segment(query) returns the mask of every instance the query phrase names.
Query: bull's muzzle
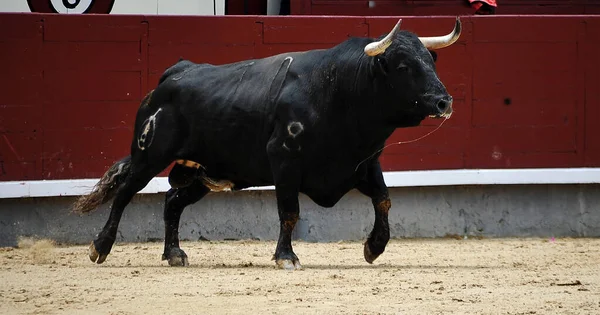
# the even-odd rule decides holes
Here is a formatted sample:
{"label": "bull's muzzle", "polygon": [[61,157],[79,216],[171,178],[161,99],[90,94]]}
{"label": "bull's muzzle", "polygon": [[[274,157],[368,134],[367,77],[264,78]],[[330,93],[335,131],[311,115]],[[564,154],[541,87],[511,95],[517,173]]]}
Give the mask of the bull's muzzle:
{"label": "bull's muzzle", "polygon": [[444,96],[446,97],[441,97],[434,99],[433,103],[434,105],[435,103],[433,111],[436,113],[429,116],[435,118],[450,118],[451,115],[453,111],[452,106],[453,101],[452,97],[448,96]]}

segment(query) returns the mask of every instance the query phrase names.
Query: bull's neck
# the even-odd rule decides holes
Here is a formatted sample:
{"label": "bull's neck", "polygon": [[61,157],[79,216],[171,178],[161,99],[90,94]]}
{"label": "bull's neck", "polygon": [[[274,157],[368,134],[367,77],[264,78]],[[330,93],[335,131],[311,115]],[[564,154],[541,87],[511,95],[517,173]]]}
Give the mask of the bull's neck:
{"label": "bull's neck", "polygon": [[381,86],[377,84],[377,80],[373,71],[372,58],[368,57],[361,52],[358,56],[357,60],[339,60],[338,65],[344,71],[337,71],[340,73],[330,73],[330,75],[338,78],[335,82],[335,102],[339,107],[338,109],[346,114],[345,120],[348,124],[347,128],[353,128],[355,132],[357,142],[355,144],[359,155],[366,153],[372,153],[382,147],[387,138],[389,138],[396,128],[389,124],[383,110],[385,103],[385,96],[389,91],[382,90]]}

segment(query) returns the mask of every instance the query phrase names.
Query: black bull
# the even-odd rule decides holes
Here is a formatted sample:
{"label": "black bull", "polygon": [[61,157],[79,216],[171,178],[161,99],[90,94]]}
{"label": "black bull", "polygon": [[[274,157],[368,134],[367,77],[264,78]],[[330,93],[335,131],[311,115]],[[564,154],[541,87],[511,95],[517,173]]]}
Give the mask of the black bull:
{"label": "black bull", "polygon": [[165,71],[157,87],[144,98],[137,113],[130,155],[115,163],[104,175],[89,195],[83,196],[74,204],[74,211],[85,213],[114,198],[109,218],[102,230],[90,246],[89,258],[99,264],[104,262],[115,241],[119,222],[124,209],[135,194],[145,187],[150,180],[175,161],[168,178],[172,188],[167,192],[164,211],[165,241],[163,258],[171,265],[188,265],[187,256],[179,246],[178,230],[181,213],[185,207],[198,201],[211,191],[238,190],[253,186],[274,185],[280,222],[279,238],[273,259],[279,267],[289,269],[300,268],[300,263],[292,248],[291,235],[299,216],[298,194],[302,192],[320,206],[332,207],[349,191],[355,188],[372,200],[375,212],[373,229],[364,245],[364,258],[371,264],[384,250],[389,238],[388,212],[391,204],[378,158],[386,140],[396,128],[418,126],[427,116],[448,118],[452,112],[452,99],[437,76],[433,50],[451,45],[460,36],[461,24],[457,17],[454,31],[444,36],[418,38],[415,34],[399,30],[400,20],[389,34],[378,40],[367,38],[351,38],[329,49],[287,53],[270,57],[217,66],[181,60]]}

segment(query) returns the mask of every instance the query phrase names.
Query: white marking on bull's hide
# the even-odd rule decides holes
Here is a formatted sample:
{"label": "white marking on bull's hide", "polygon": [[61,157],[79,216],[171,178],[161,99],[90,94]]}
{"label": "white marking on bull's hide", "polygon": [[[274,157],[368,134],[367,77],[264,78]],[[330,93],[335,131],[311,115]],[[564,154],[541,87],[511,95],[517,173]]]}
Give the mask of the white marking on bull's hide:
{"label": "white marking on bull's hide", "polygon": [[293,142],[289,144],[296,148],[293,148],[295,149],[290,148],[287,143],[284,142],[282,145],[283,148],[288,151],[293,152],[297,152],[301,151],[301,146],[298,144],[294,142]]}
{"label": "white marking on bull's hide", "polygon": [[293,138],[297,137],[297,136],[303,132],[303,127],[302,123],[295,121],[296,122],[291,122],[287,127],[288,134]]}
{"label": "white marking on bull's hide", "polygon": [[139,137],[137,142],[139,150],[144,150],[152,144],[157,118],[158,113],[162,111],[162,108],[159,108],[156,112],[145,120],[143,124],[142,132]]}
{"label": "white marking on bull's hide", "polygon": [[292,150],[285,142],[282,145],[282,147],[286,150],[292,152],[290,151],[294,151],[298,152],[301,151],[301,146],[299,144],[295,143],[292,144],[296,146],[296,148]]}
{"label": "white marking on bull's hide", "polygon": [[286,79],[289,69],[293,60],[294,59],[291,56],[285,57],[279,68],[272,79],[268,94],[269,96],[269,102],[273,103],[277,100],[279,96]]}
{"label": "white marking on bull's hide", "polygon": [[[287,126],[287,130],[289,138],[286,139],[283,144],[282,147],[288,151],[301,151],[300,146],[297,142],[296,138],[303,132],[304,128],[302,123],[297,121],[291,121]],[[287,142],[291,145],[290,146],[285,143]]]}
{"label": "white marking on bull's hide", "polygon": [[239,82],[241,82],[242,81],[245,74],[248,70],[250,67],[254,65],[254,62],[250,62],[250,63],[244,65],[244,70],[241,77],[240,78]]}
{"label": "white marking on bull's hide", "polygon": [[251,62],[244,65],[243,66],[244,69],[241,76],[240,75],[240,79],[239,79],[233,94],[236,94],[238,89],[244,78],[245,74],[248,70],[250,67],[254,65],[254,62]]}

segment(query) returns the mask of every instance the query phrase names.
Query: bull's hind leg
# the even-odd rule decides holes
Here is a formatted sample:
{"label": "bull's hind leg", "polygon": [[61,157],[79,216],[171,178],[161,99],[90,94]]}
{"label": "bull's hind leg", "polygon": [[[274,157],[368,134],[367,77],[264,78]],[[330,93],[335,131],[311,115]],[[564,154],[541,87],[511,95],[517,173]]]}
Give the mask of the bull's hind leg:
{"label": "bull's hind leg", "polygon": [[89,258],[97,263],[102,263],[110,252],[115,241],[119,223],[124,209],[130,202],[134,195],[145,187],[149,181],[167,167],[174,159],[173,154],[181,143],[178,127],[179,123],[171,108],[167,105],[160,107],[149,104],[145,101],[140,108],[136,120],[136,133],[132,142],[131,164],[127,174],[119,185],[111,209],[110,215],[107,222],[90,248]]}
{"label": "bull's hind leg", "polygon": [[385,184],[379,162],[375,161],[369,165],[366,179],[360,182],[357,188],[361,192],[371,198],[374,207],[375,215],[375,219],[373,228],[367,240],[364,244],[364,258],[368,263],[372,263],[377,257],[383,253],[390,238],[389,224],[388,219],[388,213],[391,206],[391,202],[389,197],[388,190]]}
{"label": "bull's hind leg", "polygon": [[199,201],[211,190],[203,184],[201,180],[197,179],[190,186],[179,188],[173,188],[168,191],[166,195],[164,211],[165,237],[164,252],[162,256],[162,260],[168,260],[169,266],[188,266],[188,259],[186,253],[180,249],[179,240],[179,231],[178,231],[181,215],[185,207]]}
{"label": "bull's hind leg", "polygon": [[135,194],[144,188],[153,177],[159,174],[162,170],[168,166],[167,162],[156,165],[149,165],[144,163],[138,162],[134,159],[130,168],[130,172],[124,182],[117,191],[113,201],[109,217],[104,227],[90,246],[89,253],[89,258],[94,262],[100,264],[104,262],[110,252],[115,241],[119,223],[123,212],[125,208],[129,203]]}

